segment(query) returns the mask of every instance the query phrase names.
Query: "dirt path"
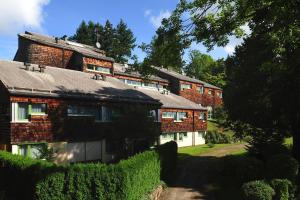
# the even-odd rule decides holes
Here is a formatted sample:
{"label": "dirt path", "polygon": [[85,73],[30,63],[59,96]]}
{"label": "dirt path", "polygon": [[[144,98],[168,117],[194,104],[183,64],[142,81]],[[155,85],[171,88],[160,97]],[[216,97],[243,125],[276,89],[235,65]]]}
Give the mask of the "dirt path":
{"label": "dirt path", "polygon": [[192,200],[196,199],[201,200],[215,200],[213,192],[216,186],[215,181],[218,175],[218,162],[220,162],[220,157],[224,156],[231,153],[236,152],[244,148],[244,144],[235,144],[237,145],[227,146],[208,153],[202,154],[199,156],[194,156],[189,158],[179,165],[178,169],[177,176],[175,183],[166,190],[161,197],[160,200]]}

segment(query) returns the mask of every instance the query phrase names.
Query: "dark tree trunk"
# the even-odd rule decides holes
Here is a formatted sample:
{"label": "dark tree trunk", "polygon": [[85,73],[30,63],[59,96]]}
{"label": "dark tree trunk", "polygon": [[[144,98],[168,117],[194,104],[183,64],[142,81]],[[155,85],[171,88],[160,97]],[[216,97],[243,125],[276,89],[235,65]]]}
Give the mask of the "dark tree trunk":
{"label": "dark tree trunk", "polygon": [[[296,159],[300,162],[300,135],[296,130],[293,134],[293,154]],[[299,129],[298,131],[300,131]]]}

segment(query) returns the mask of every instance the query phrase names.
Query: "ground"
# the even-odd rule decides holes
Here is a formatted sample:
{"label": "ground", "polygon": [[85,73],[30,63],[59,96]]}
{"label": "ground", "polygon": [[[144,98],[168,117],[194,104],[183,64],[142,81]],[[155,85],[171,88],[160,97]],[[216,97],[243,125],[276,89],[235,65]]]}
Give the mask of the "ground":
{"label": "ground", "polygon": [[[205,151],[198,150],[199,154],[195,156],[195,151],[190,154],[182,156],[182,152],[185,152],[191,153],[187,148],[180,149],[179,152],[181,156],[176,176],[174,183],[170,185],[162,195],[160,200],[192,200],[196,199],[203,200],[216,200],[220,199],[224,200],[229,199],[219,192],[220,182],[219,167],[222,161],[222,157],[226,155],[230,155],[244,152],[245,144],[230,144],[228,145],[220,145],[210,149],[204,147]],[[199,146],[198,149],[202,149]]]}

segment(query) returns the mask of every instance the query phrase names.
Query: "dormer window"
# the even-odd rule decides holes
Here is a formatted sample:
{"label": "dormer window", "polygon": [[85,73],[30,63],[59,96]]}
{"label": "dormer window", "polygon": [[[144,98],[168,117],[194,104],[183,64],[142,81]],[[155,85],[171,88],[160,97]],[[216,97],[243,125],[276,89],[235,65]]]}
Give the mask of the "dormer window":
{"label": "dormer window", "polygon": [[184,90],[191,89],[191,84],[181,84],[181,90]]}
{"label": "dormer window", "polygon": [[99,66],[90,64],[87,65],[87,70],[89,71],[98,72],[106,74],[111,74],[111,69],[106,67]]}

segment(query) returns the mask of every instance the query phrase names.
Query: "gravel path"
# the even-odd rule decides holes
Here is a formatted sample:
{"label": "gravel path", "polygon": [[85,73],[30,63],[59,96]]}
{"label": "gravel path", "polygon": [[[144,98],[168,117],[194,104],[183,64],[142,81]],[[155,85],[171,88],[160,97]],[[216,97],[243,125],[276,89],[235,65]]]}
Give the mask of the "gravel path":
{"label": "gravel path", "polygon": [[213,192],[216,186],[215,181],[218,176],[218,163],[220,160],[219,158],[231,153],[236,152],[244,148],[244,144],[235,144],[237,145],[228,146],[221,148],[219,148],[211,152],[191,157],[184,161],[178,168],[177,177],[175,183],[168,188],[162,195],[160,199],[161,200],[215,200]]}

